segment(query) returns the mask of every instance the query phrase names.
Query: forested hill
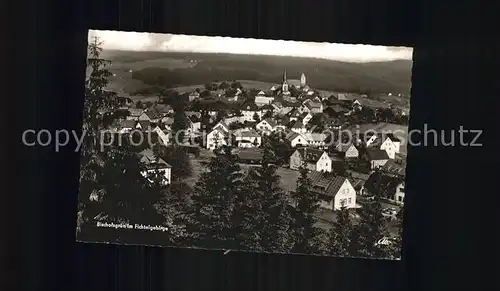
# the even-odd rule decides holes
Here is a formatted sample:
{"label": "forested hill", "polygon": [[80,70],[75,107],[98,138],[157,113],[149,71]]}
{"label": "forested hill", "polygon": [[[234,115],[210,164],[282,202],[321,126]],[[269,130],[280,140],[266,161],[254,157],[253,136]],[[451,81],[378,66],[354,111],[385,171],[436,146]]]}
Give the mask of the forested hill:
{"label": "forested hill", "polygon": [[[342,92],[377,93],[407,93],[410,87],[412,62],[408,60],[364,63],[351,63],[321,59],[275,56],[192,53],[139,52],[108,51],[106,55],[111,60],[122,65],[130,64],[136,66],[131,78],[139,80],[149,85],[159,85],[169,87],[202,84],[223,80],[251,80],[274,83],[280,82],[285,68],[289,79],[299,79],[301,73],[305,73],[308,85],[316,89]],[[143,63],[138,69],[137,65]]]}

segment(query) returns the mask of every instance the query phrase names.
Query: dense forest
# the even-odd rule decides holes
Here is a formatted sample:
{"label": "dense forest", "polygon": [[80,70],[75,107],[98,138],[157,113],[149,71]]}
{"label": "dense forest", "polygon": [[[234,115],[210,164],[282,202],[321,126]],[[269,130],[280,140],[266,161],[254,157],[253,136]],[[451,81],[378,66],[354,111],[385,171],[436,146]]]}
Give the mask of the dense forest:
{"label": "dense forest", "polygon": [[289,79],[299,79],[301,73],[306,73],[308,85],[316,89],[342,92],[365,93],[407,93],[410,87],[412,61],[406,60],[365,63],[351,63],[321,59],[274,56],[213,54],[179,53],[149,52],[137,52],[127,54],[123,52],[110,56],[114,62],[133,63],[154,59],[163,59],[191,61],[196,61],[194,66],[181,68],[169,66],[167,61],[164,65],[148,67],[133,72],[132,78],[143,82],[148,85],[163,86],[169,88],[180,86],[204,84],[209,82],[225,80],[251,80],[274,83],[280,82],[285,68]]}

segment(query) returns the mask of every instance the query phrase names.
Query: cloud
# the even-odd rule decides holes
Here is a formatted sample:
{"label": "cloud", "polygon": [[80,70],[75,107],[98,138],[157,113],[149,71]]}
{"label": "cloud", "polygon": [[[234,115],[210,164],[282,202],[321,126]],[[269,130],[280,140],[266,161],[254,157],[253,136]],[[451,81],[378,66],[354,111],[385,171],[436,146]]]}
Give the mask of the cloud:
{"label": "cloud", "polygon": [[112,31],[89,31],[89,37],[98,36],[104,41],[103,49],[111,49],[141,51],[145,50],[156,51],[179,52],[219,53],[252,54],[307,57],[312,57],[351,62],[361,62],[384,61],[412,58],[412,49],[404,47],[394,47],[327,43],[305,42],[277,40],[249,39],[222,37],[215,37],[184,35],[144,33]]}

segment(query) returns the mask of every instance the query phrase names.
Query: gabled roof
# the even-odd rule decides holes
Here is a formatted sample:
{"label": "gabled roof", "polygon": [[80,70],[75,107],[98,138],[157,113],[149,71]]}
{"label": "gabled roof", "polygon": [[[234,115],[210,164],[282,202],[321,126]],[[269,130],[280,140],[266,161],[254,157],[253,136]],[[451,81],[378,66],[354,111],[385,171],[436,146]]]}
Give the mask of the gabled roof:
{"label": "gabled roof", "polygon": [[159,166],[159,168],[171,168],[171,166],[162,159],[158,157],[155,156],[152,150],[148,148],[144,150],[138,154],[141,162],[145,163],[146,167],[149,168],[153,168],[157,166]]}
{"label": "gabled roof", "polygon": [[247,104],[242,104],[241,109],[241,110],[252,111],[259,111],[259,107],[254,103],[245,103]]}
{"label": "gabled roof", "polygon": [[304,128],[304,124],[301,122],[303,121],[297,120],[292,127],[293,128],[299,129]]}
{"label": "gabled roof", "polygon": [[134,128],[136,124],[136,121],[134,120],[123,120],[120,125],[123,128]]}
{"label": "gabled roof", "polygon": [[219,126],[220,125],[224,128],[224,132],[225,131],[230,128],[228,126],[223,120],[219,121],[214,127],[215,128]]}
{"label": "gabled roof", "polygon": [[270,118],[265,118],[267,119],[262,120],[266,122],[273,127],[276,127],[277,125],[276,121],[274,119]]}
{"label": "gabled roof", "polygon": [[147,129],[150,125],[151,127],[151,122],[147,120],[141,120],[137,122],[139,123],[137,124],[139,124],[141,129]]}
{"label": "gabled roof", "polygon": [[382,197],[390,198],[396,193],[396,188],[399,184],[404,182],[404,179],[398,177],[390,176],[380,172],[373,172],[370,176],[365,182],[364,187],[370,194],[375,195],[379,195]]}
{"label": "gabled roof", "polygon": [[326,140],[327,136],[326,134],[322,133],[308,133],[310,132],[303,134],[306,139],[313,142],[323,142]]}
{"label": "gabled roof", "polygon": [[381,171],[392,174],[403,176],[405,175],[406,165],[406,160],[404,159],[395,159],[393,160],[389,160],[381,169]]}
{"label": "gabled roof", "polygon": [[[352,142],[348,143],[341,143],[343,142],[339,139],[337,139],[333,144],[334,147],[341,152],[345,152],[352,146],[353,146],[357,149]],[[339,146],[340,148],[340,149],[338,148]]]}
{"label": "gabled roof", "polygon": [[287,141],[292,141],[296,138],[300,136],[303,136],[298,133],[291,131],[286,135],[285,139],[289,140]]}
{"label": "gabled roof", "polygon": [[399,142],[401,141],[400,138],[399,138],[392,133],[387,133],[386,132],[385,137],[390,139],[393,142]]}
{"label": "gabled roof", "polygon": [[324,173],[316,171],[312,171],[307,175],[311,181],[312,187],[311,185],[311,190],[317,193],[333,198],[338,192],[346,180],[347,178],[330,173]]}
{"label": "gabled roof", "polygon": [[245,129],[241,130],[238,130],[232,134],[236,135],[234,136],[245,137],[260,137],[260,136],[255,130],[251,129]]}
{"label": "gabled roof", "polygon": [[154,108],[150,108],[152,109],[147,109],[144,113],[151,119],[158,119],[162,117],[160,113]]}
{"label": "gabled roof", "polygon": [[300,154],[304,162],[313,163],[317,163],[321,157],[325,152],[321,150],[310,148],[298,148],[296,151]]}
{"label": "gabled roof", "polygon": [[285,107],[290,107],[297,108],[301,106],[302,104],[299,102],[292,102],[284,100],[282,102],[282,106]]}
{"label": "gabled roof", "polygon": [[367,148],[366,151],[368,158],[370,161],[377,160],[389,160],[389,157],[386,151],[378,149],[379,148]]}
{"label": "gabled roof", "polygon": [[316,102],[310,99],[309,99],[305,101],[304,104],[308,109],[321,108],[322,103]]}
{"label": "gabled roof", "polygon": [[141,115],[144,111],[143,109],[135,108],[129,108],[130,116],[137,117]]}

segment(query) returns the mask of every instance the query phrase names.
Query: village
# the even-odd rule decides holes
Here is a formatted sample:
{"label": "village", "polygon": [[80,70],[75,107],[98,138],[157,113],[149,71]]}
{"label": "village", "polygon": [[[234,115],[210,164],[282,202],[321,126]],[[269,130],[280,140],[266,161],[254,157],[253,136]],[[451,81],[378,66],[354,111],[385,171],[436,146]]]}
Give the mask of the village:
{"label": "village", "polygon": [[[401,211],[405,197],[406,136],[409,111],[404,108],[388,102],[375,95],[348,93],[335,93],[327,96],[307,85],[306,75],[302,73],[299,79],[289,79],[285,70],[282,81],[265,90],[245,87],[236,80],[209,83],[183,95],[171,90],[160,96],[156,102],[135,102],[129,97],[120,97],[121,107],[115,111],[109,125],[109,131],[126,135],[135,132],[148,131],[155,134],[159,142],[166,146],[174,143],[187,149],[193,170],[192,177],[186,180],[194,185],[199,174],[204,171],[202,164],[213,155],[213,150],[224,145],[231,145],[242,169],[257,166],[262,159],[264,140],[272,144],[281,181],[281,186],[288,191],[294,191],[301,166],[305,166],[309,171],[313,191],[321,197],[321,210],[318,214],[319,227],[330,228],[335,218],[335,211],[343,207],[354,209],[362,207],[364,203],[376,196],[382,198],[383,214],[390,223]],[[143,162],[150,165],[149,169],[161,167],[165,174],[164,184],[171,183],[172,166],[162,160],[154,159],[153,145],[146,145],[139,153]],[[174,108],[182,108],[185,123],[181,141],[173,129],[176,113]],[[404,98],[403,93],[387,93],[382,95],[396,100]]]}

